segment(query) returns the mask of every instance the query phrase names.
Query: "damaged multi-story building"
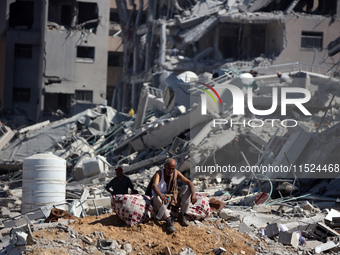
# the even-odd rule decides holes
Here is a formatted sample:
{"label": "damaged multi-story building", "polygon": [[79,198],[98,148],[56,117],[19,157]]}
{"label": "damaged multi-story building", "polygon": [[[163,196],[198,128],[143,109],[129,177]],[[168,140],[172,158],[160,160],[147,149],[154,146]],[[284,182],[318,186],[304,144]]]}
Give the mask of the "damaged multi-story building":
{"label": "damaged multi-story building", "polygon": [[2,105],[5,109],[21,109],[30,119],[35,121],[43,119],[43,115],[60,110],[66,113],[73,114],[97,104],[105,104],[107,99],[106,90],[107,85],[108,41],[110,6],[110,1],[77,0],[50,0],[42,1],[38,0],[24,1],[7,0],[0,3],[1,17],[0,27],[1,37],[0,49],[1,53],[0,68],[3,78],[0,84],[3,88]]}
{"label": "damaged multi-story building", "polygon": [[[128,3],[124,0],[116,0],[123,30],[122,35],[124,46],[123,78],[119,87],[113,106],[119,109],[137,108],[136,98],[142,86],[146,82],[157,88],[164,88],[164,80],[168,73],[179,74],[186,71],[192,71],[199,75],[207,71],[211,74],[217,69],[227,69],[231,67],[250,70],[258,68],[299,62],[305,65],[305,69],[312,71],[316,68],[320,68],[325,75],[329,69],[338,70],[339,66],[339,55],[329,51],[332,42],[338,38],[340,25],[339,15],[340,11],[340,0],[327,1],[317,0],[297,0],[283,1],[278,0],[210,1],[186,1],[182,0],[166,1],[148,1],[147,22],[143,24],[140,20],[142,11],[132,2]],[[123,97],[123,101],[118,100]]]}
{"label": "damaged multi-story building", "polygon": [[[107,103],[120,111],[128,112],[132,108],[137,110],[138,96],[144,82],[152,83],[153,87],[160,87],[163,79],[159,77],[167,71],[177,74],[186,71],[193,71],[198,75],[218,69],[225,69],[235,66],[246,69],[297,62],[306,63],[311,71],[316,65],[325,68],[324,74],[331,69],[338,68],[339,56],[336,52],[339,27],[338,13],[340,4],[338,0],[324,1],[319,0],[281,1],[260,0],[252,1],[172,1],[168,2],[138,1],[85,1],[67,0],[63,1],[49,0],[42,1],[32,0],[7,0],[0,3],[0,105],[5,109],[22,109],[31,120],[40,120],[59,109],[66,113],[73,114],[93,105]],[[158,95],[162,96],[163,92],[157,91]]]}

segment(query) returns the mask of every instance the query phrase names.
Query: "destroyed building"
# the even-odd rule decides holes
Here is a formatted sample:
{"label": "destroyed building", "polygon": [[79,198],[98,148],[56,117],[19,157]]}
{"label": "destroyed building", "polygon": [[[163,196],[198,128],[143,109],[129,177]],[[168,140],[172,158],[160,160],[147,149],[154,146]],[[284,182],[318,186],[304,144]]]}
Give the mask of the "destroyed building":
{"label": "destroyed building", "polygon": [[[305,69],[312,71],[321,67],[324,74],[331,69],[338,69],[339,55],[328,54],[327,45],[338,37],[340,4],[337,0],[329,1],[301,1],[199,1],[149,2],[148,7],[148,18],[145,24],[140,21],[141,9],[127,10],[131,4],[124,1],[117,1],[124,45],[124,55],[123,78],[119,87],[112,106],[118,110],[131,108],[136,109],[136,98],[140,91],[143,83],[147,82],[153,87],[160,88],[168,71],[177,74],[187,71],[193,71],[198,75],[208,72],[212,73],[215,69],[235,67],[249,70],[254,68],[298,62],[305,64]],[[119,100],[123,96],[123,103]]]}
{"label": "destroyed building", "polygon": [[2,80],[3,95],[2,100],[2,106],[6,109],[20,109],[29,118],[34,121],[42,120],[58,110],[72,115],[96,104],[105,104],[106,97],[107,75],[108,41],[109,15],[110,5],[109,1],[51,1],[1,1],[1,31],[2,49],[7,54],[0,54],[6,70],[1,70],[6,78]]}
{"label": "destroyed building", "polygon": [[[333,16],[339,1],[292,1],[263,1],[198,2],[192,1],[148,2],[148,23],[142,25],[143,1],[129,9],[130,2],[117,1],[124,44],[122,82],[112,102],[120,111],[108,106],[98,106],[54,122],[47,121],[15,130],[3,129],[0,141],[1,202],[0,248],[11,254],[15,250],[28,252],[66,252],[70,254],[97,254],[110,253],[127,254],[311,254],[330,251],[334,255],[339,249],[339,210],[340,142],[340,98],[337,44],[339,20]],[[177,159],[179,171],[192,180],[200,200],[199,205],[191,205],[191,224],[187,227],[175,226],[181,230],[168,236],[164,230],[164,221],[154,222],[150,199],[144,194],[151,177],[169,157]],[[113,176],[116,166],[122,166],[140,194],[111,196],[103,189]],[[125,114],[131,107],[136,110],[136,114]],[[285,99],[295,100],[299,103],[287,103]],[[269,173],[269,169],[284,169]],[[229,168],[225,173],[215,171]],[[58,192],[51,191],[57,185]]]}

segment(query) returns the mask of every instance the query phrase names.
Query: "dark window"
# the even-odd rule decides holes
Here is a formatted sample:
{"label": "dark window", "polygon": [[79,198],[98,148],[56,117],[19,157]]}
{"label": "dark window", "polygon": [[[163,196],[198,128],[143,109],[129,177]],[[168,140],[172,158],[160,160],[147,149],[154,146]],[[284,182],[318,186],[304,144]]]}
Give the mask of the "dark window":
{"label": "dark window", "polygon": [[29,102],[30,100],[30,89],[28,88],[13,88],[13,101],[16,102]]}
{"label": "dark window", "polygon": [[[96,3],[78,2],[78,24],[82,24],[86,22],[89,22],[83,26],[85,27],[83,28],[88,29],[94,28],[95,29],[98,25],[98,7]],[[92,21],[93,19],[93,23],[88,21]]]}
{"label": "dark window", "polygon": [[77,47],[77,59],[80,60],[78,59],[94,60],[95,54],[95,49],[94,47],[78,46]]}
{"label": "dark window", "polygon": [[93,92],[94,91],[80,90],[76,90],[75,93],[75,99],[78,100],[90,102],[92,102]]}
{"label": "dark window", "polygon": [[72,19],[72,7],[69,5],[62,5],[61,10],[61,25],[66,26],[66,27],[71,25]]}
{"label": "dark window", "polygon": [[15,58],[24,58],[28,59],[32,58],[32,45],[20,44],[15,44],[15,48],[14,52]]}
{"label": "dark window", "polygon": [[320,51],[323,47],[323,33],[321,32],[310,32],[302,31],[301,38],[301,48],[310,49],[320,49]]}
{"label": "dark window", "polygon": [[119,25],[120,21],[119,16],[117,11],[115,10],[110,10],[110,22],[114,23],[118,23]]}
{"label": "dark window", "polygon": [[26,26],[27,28],[31,28],[33,24],[34,18],[34,2],[32,1],[18,1],[11,4],[10,5],[9,26],[9,27]]}
{"label": "dark window", "polygon": [[108,54],[108,66],[121,66],[122,58],[122,53],[110,52]]}

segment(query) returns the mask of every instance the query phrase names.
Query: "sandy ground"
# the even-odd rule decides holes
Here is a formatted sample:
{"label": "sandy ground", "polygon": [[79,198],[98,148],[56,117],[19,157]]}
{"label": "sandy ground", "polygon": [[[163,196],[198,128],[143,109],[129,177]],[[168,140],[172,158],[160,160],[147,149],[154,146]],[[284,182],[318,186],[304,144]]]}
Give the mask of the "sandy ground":
{"label": "sandy ground", "polygon": [[[147,254],[164,254],[164,249],[167,244],[172,253],[180,253],[182,249],[188,246],[197,254],[215,254],[213,250],[222,247],[226,249],[228,254],[255,254],[254,246],[257,241],[253,241],[249,236],[241,234],[237,230],[227,227],[219,230],[218,225],[226,225],[220,220],[216,222],[202,221],[204,225],[199,227],[195,224],[183,228],[179,223],[175,222],[176,231],[171,234],[166,234],[166,226],[165,222],[150,221],[146,223],[128,227],[113,213],[96,216],[89,216],[71,223],[70,226],[79,234],[83,236],[90,236],[90,240],[96,245],[98,238],[92,235],[96,230],[102,232],[105,239],[111,239],[115,240],[119,243],[128,242],[132,245],[133,250],[131,254],[136,254],[140,253]],[[70,237],[70,234],[60,229],[44,229],[33,232],[35,238],[53,242],[70,242],[79,247],[79,242],[75,242],[75,239]],[[66,250],[43,246],[35,246],[29,254],[60,254],[58,255],[68,254]],[[81,247],[92,246],[84,242],[80,242]],[[93,248],[93,254],[103,254],[94,248]]]}

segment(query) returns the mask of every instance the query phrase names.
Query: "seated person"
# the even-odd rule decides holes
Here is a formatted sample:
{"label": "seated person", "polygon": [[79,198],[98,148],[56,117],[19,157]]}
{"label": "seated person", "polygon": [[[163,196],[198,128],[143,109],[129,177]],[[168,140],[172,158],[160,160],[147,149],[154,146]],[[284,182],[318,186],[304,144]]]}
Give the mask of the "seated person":
{"label": "seated person", "polygon": [[130,178],[125,175],[123,175],[123,169],[120,167],[119,167],[115,169],[116,173],[116,177],[111,180],[105,187],[106,191],[108,191],[111,195],[122,194],[129,194],[128,192],[128,188],[132,189],[131,190],[131,194],[138,194],[138,191],[134,189],[134,187]]}
{"label": "seated person", "polygon": [[[190,224],[186,218],[186,214],[189,209],[190,200],[194,204],[196,203],[197,199],[194,186],[192,182],[185,177],[176,168],[177,162],[173,159],[167,159],[162,169],[158,170],[152,178],[146,192],[147,195],[150,194],[150,190],[152,189],[153,202],[154,207],[159,210],[162,206],[167,207],[168,201],[167,196],[171,198],[170,204],[175,207],[178,207],[179,201],[180,199],[181,216],[180,214],[179,220],[180,224],[184,226],[188,226]],[[167,230],[171,233],[175,231],[175,228],[169,212],[165,210],[164,216],[166,220]],[[178,190],[177,179],[182,181],[188,186],[184,186],[181,190]]]}

